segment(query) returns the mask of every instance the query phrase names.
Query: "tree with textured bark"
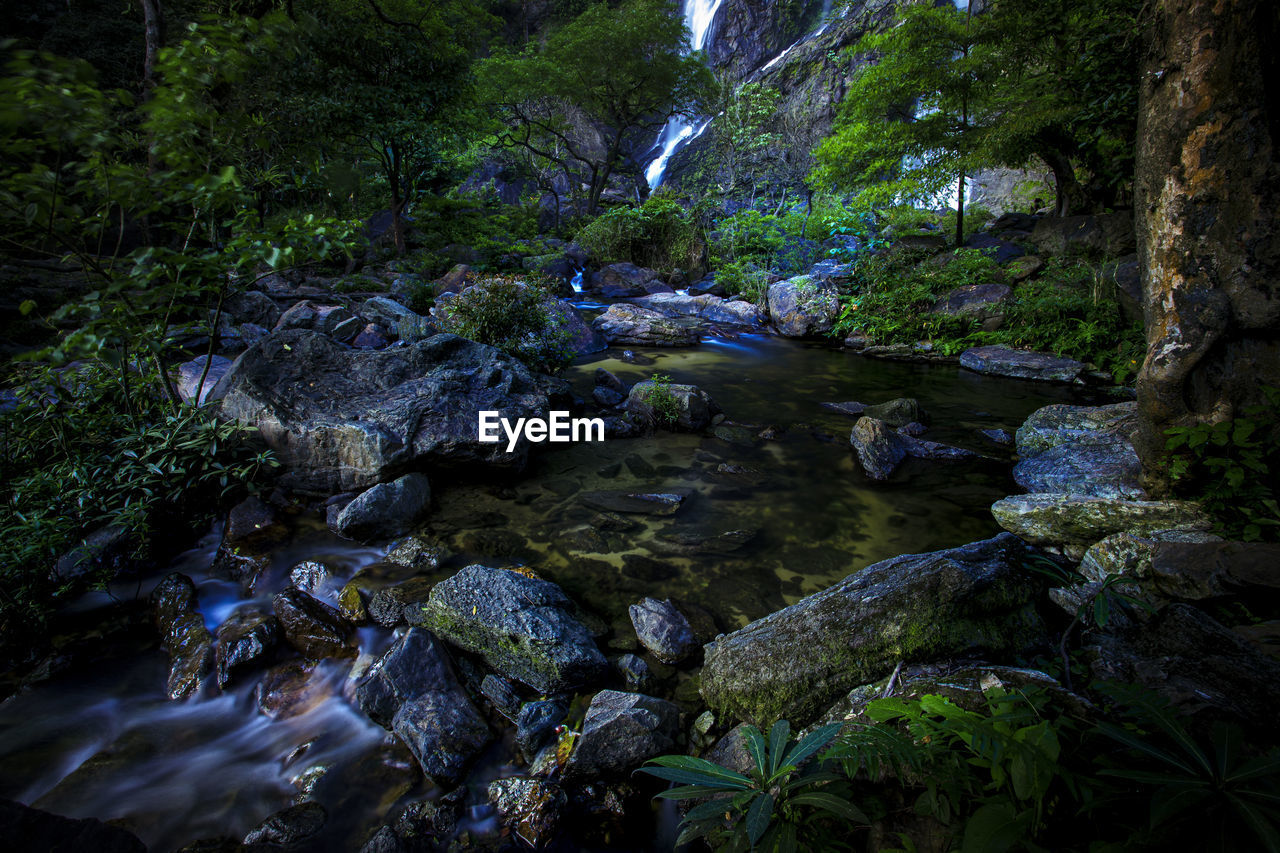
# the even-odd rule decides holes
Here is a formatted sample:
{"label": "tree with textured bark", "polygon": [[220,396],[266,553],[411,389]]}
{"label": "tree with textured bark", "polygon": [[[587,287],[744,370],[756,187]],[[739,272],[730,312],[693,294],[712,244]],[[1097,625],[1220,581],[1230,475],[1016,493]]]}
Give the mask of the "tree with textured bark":
{"label": "tree with textured bark", "polygon": [[1222,422],[1240,417],[1245,408],[1263,402],[1263,387],[1280,387],[1280,110],[1275,83],[1280,77],[1280,12],[1272,3],[1159,0],[1152,4],[1140,90],[1136,186],[1137,220],[1148,350],[1137,384],[1140,427],[1136,443],[1150,491],[1159,494],[1169,491],[1166,429]]}
{"label": "tree with textured bark", "polygon": [[604,3],[592,5],[583,14],[523,52],[498,54],[484,63],[480,71],[483,100],[499,112],[499,145],[522,147],[558,163],[573,182],[587,185],[586,213],[594,213],[612,176],[636,165],[632,150],[649,144],[671,116],[697,112],[710,93],[713,81],[699,54],[683,54],[689,33],[667,0],[629,0],[615,9]]}

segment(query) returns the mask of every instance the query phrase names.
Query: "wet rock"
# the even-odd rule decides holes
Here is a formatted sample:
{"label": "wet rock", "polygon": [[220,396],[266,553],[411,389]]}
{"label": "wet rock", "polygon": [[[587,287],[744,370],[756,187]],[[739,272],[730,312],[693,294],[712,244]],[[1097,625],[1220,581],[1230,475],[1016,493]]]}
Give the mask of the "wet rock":
{"label": "wet rock", "polygon": [[1012,299],[1012,290],[1009,286],[998,283],[983,284],[962,286],[953,290],[938,300],[931,309],[931,313],[952,316],[972,316],[980,320],[1003,315],[1005,307]]}
{"label": "wet rock", "polygon": [[625,395],[613,389],[605,387],[595,387],[592,392],[592,398],[597,405],[608,408],[617,406],[626,400]]}
{"label": "wet rock", "polygon": [[408,853],[408,849],[390,826],[383,825],[365,843],[360,849],[360,853]]}
{"label": "wet rock", "polygon": [[907,456],[905,442],[887,423],[873,418],[863,416],[857,421],[850,434],[850,442],[868,478],[878,481],[885,481]]}
{"label": "wet rock", "polygon": [[312,681],[315,664],[296,661],[291,661],[269,668],[256,687],[255,694],[258,707],[261,713],[270,719],[286,719],[303,714],[315,707],[327,697],[321,687]]}
{"label": "wet rock", "polygon": [[327,819],[327,812],[319,803],[306,802],[282,810],[270,816],[261,824],[246,835],[243,842],[247,845],[261,844],[276,847],[302,849],[305,843],[314,841],[323,829]]}
{"label": "wet rock", "polygon": [[369,618],[367,607],[359,583],[353,579],[342,588],[338,596],[338,611],[344,619],[354,625],[361,625],[367,622]]}
{"label": "wet rock", "polygon": [[396,640],[379,659],[370,666],[354,689],[355,702],[370,719],[385,728],[390,728],[396,712],[405,701],[422,695],[433,689],[437,680],[456,680],[450,660],[436,639],[427,631],[420,629],[409,629]]}
{"label": "wet rock", "polygon": [[421,536],[411,536],[394,544],[388,552],[385,558],[387,562],[411,568],[421,572],[435,571],[450,555],[449,548],[437,540]]}
{"label": "wet rock", "polygon": [[1112,534],[1126,531],[1138,535],[1164,530],[1208,530],[1213,523],[1197,504],[1180,501],[1139,501],[1069,495],[1052,493],[1012,496],[993,503],[992,514],[1001,526],[1030,544],[1060,547],[1072,559],[1079,559],[1089,546]]}
{"label": "wet rock", "polygon": [[596,368],[593,377],[595,386],[606,388],[625,394],[627,389],[622,380],[610,371],[604,368]]}
{"label": "wet rock", "polygon": [[512,571],[471,565],[434,587],[427,603],[405,610],[409,623],[431,629],[451,643],[483,657],[487,664],[503,675],[521,681],[543,694],[579,688],[602,678],[608,666],[586,627],[571,614],[572,604],[557,585]]}
{"label": "wet rock", "polygon": [[428,778],[439,785],[452,787],[462,779],[470,762],[490,739],[491,734],[483,718],[471,703],[464,690],[455,681],[450,684],[437,683],[435,689],[403,704],[393,719],[392,730],[407,745]]}
{"label": "wet rock", "polygon": [[697,345],[702,337],[698,321],[688,318],[671,318],[657,312],[634,305],[619,303],[610,306],[607,311],[593,320],[592,326],[612,345],[623,344],[664,347]]}
{"label": "wet rock", "polygon": [[648,689],[654,676],[647,663],[641,658],[634,654],[628,653],[620,656],[615,665],[627,688],[632,691],[642,691]]}
{"label": "wet rock", "polygon": [[263,549],[279,542],[285,535],[285,528],[277,519],[275,511],[256,496],[251,496],[230,509],[223,540],[227,545],[255,549]]}
{"label": "wet rock", "polygon": [[297,330],[312,331],[332,336],[339,326],[355,317],[345,306],[333,305],[319,305],[308,299],[296,304],[284,312],[274,327],[272,331]]}
{"label": "wet rock", "polygon": [[531,847],[537,849],[555,836],[560,824],[562,814],[568,804],[568,799],[559,786],[546,780],[530,777],[509,777],[491,782],[488,788],[489,801],[495,806],[500,824]]}
{"label": "wet rock", "polygon": [[332,576],[329,570],[324,564],[314,561],[304,561],[291,569],[289,578],[292,585],[298,589],[308,593],[313,592],[318,589]]}
{"label": "wet rock", "polygon": [[612,264],[604,267],[593,275],[591,282],[592,288],[601,290],[609,298],[622,298],[643,296],[651,292],[650,288],[656,283],[661,283],[659,274],[651,269],[639,267],[634,264],[625,262]]}
{"label": "wet rock", "polygon": [[722,409],[708,393],[693,385],[644,381],[635,384],[630,390],[625,406],[628,413],[637,421],[669,429],[695,432],[703,430],[710,426],[715,416],[722,413]]}
{"label": "wet rock", "polygon": [[840,311],[838,292],[833,284],[805,275],[769,285],[767,296],[770,319],[780,334],[789,337],[809,337],[823,334],[831,330]]}
{"label": "wet rock", "polygon": [[700,692],[714,712],[764,726],[784,717],[797,727],[811,721],[840,696],[856,686],[888,674],[899,661],[924,661],[981,650],[1010,653],[1038,639],[1044,632],[1033,605],[1039,581],[1021,567],[1023,544],[1006,533],[994,538],[943,551],[897,557],[874,564],[831,587],[707,644]]}
{"label": "wet rock", "polygon": [[1075,381],[1085,366],[1080,362],[1043,353],[1014,349],[997,345],[971,348],[960,355],[961,367],[983,374],[1050,382],[1069,383]]}
{"label": "wet rock", "polygon": [[409,803],[394,822],[394,834],[414,851],[422,849],[433,842],[443,844],[454,836],[461,813],[461,798],[457,796],[462,791],[454,791],[435,801],[425,800]]}
{"label": "wet rock", "polygon": [[354,657],[357,651],[346,643],[352,629],[336,610],[296,587],[288,587],[273,598],[273,608],[287,642],[309,658]]}
{"label": "wet rock", "polygon": [[275,301],[266,294],[259,291],[248,290],[229,295],[224,304],[224,312],[242,323],[252,324],[270,329],[278,322],[281,312]]}
{"label": "wet rock", "polygon": [[437,335],[407,346],[375,351],[351,350],[315,332],[289,331],[270,335],[246,351],[219,385],[224,415],[255,426],[288,471],[282,479],[286,486],[329,493],[366,488],[409,469],[434,465],[521,468],[527,458],[528,442],[521,438],[512,454],[506,453],[506,443],[481,443],[476,428],[479,410],[502,410],[508,418],[540,416],[549,408],[545,392],[524,365],[493,348],[450,335]]}
{"label": "wet rock", "polygon": [[676,609],[669,599],[661,601],[646,596],[640,603],[629,606],[629,614],[637,636],[642,645],[664,663],[675,664],[685,659],[697,649],[698,644],[686,617]]}
{"label": "wet rock", "polygon": [[493,705],[500,714],[515,722],[523,701],[511,681],[491,673],[485,675],[482,681],[480,691]]}
{"label": "wet rock", "polygon": [[577,309],[565,302],[550,296],[544,304],[548,314],[557,328],[557,333],[563,336],[571,352],[576,355],[590,354],[601,352],[608,348],[608,342],[605,336],[587,323]]}
{"label": "wet rock", "polygon": [[726,300],[716,296],[708,295],[658,294],[634,300],[636,305],[668,317],[692,317],[709,324],[755,329],[763,324],[764,318],[759,308],[752,303],[740,300]]}
{"label": "wet rock", "polygon": [[583,730],[564,768],[565,779],[579,781],[625,775],[633,771],[650,758],[675,751],[679,728],[679,709],[674,703],[641,694],[604,690],[594,696],[584,718]]}
{"label": "wet rock", "polygon": [[926,422],[930,419],[914,398],[897,398],[883,403],[865,406],[862,415],[880,420],[895,428],[899,428],[914,422]]}
{"label": "wet rock", "polygon": [[428,477],[420,473],[409,473],[389,483],[380,483],[363,492],[346,506],[337,517],[333,531],[346,538],[366,541],[391,538],[406,533],[425,516],[430,507],[431,493]]}
{"label": "wet rock", "polygon": [[673,515],[693,493],[692,489],[681,487],[658,492],[610,491],[598,491],[582,493],[578,499],[586,506],[608,512],[631,513],[666,516]]}
{"label": "wet rock", "polygon": [[219,686],[225,686],[242,670],[263,661],[267,654],[273,650],[281,636],[280,626],[274,615],[261,609],[256,604],[238,608],[218,629],[215,659]]}
{"label": "wet rock", "polygon": [[386,628],[392,628],[405,622],[405,610],[407,606],[417,607],[426,602],[434,585],[431,581],[425,578],[413,578],[407,581],[378,590],[369,598],[368,609],[369,617],[374,623]]}
{"label": "wet rock", "polygon": [[170,670],[166,685],[166,695],[172,699],[184,698],[197,691],[200,683],[211,670],[213,661],[213,639],[206,627],[202,616],[196,609],[196,590],[190,578],[179,573],[172,573],[164,578],[152,593],[152,604],[163,647],[170,655]]}
{"label": "wet rock", "polygon": [[560,700],[543,700],[523,703],[516,718],[516,743],[522,754],[531,761],[538,751],[555,739],[555,730],[564,720],[568,712],[568,706]]}
{"label": "wet rock", "polygon": [[237,546],[229,546],[224,542],[215,553],[214,559],[210,567],[210,573],[215,577],[239,583],[247,591],[251,591],[256,585],[258,578],[269,568],[270,558],[266,555],[243,550]]}
{"label": "wet rock", "polygon": [[[216,354],[210,360],[203,355],[176,367],[175,387],[183,402],[194,402],[198,405],[204,405],[217,383],[227,372],[232,364],[232,359]],[[205,368],[206,360],[210,364],[206,374]],[[199,388],[199,397],[197,401],[197,388]],[[203,375],[204,383],[200,384]]]}
{"label": "wet rock", "polygon": [[60,816],[6,799],[0,799],[0,831],[15,850],[42,851],[49,853],[78,853],[85,850],[94,853],[146,853],[147,846],[129,831],[92,818],[76,819]]}

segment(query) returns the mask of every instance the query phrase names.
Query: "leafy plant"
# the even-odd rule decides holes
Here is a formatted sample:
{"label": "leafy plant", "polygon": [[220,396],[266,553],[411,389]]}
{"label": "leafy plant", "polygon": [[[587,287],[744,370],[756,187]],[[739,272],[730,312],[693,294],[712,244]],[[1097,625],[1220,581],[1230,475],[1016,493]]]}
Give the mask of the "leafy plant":
{"label": "leafy plant", "polygon": [[705,837],[731,850],[761,849],[768,850],[831,849],[842,835],[829,826],[832,816],[843,826],[869,822],[863,812],[849,802],[847,780],[826,768],[822,760],[809,761],[836,737],[840,724],[822,726],[796,741],[786,720],[773,724],[767,740],[755,726],[743,725],[742,734],[753,764],[747,776],[704,759],[687,756],[663,756],[648,762],[659,766],[639,770],[680,785],[658,794],[660,798],[676,800],[706,799],[685,813],[677,846]]}
{"label": "leafy plant", "polygon": [[572,335],[567,326],[558,301],[548,293],[544,284],[531,277],[522,280],[511,277],[489,276],[468,287],[447,303],[436,309],[443,330],[498,348],[537,370],[555,374],[573,359]]}
{"label": "leafy plant", "polygon": [[658,193],[637,207],[618,207],[606,212],[587,225],[577,234],[576,241],[603,261],[625,261],[661,271],[694,270],[702,268],[703,238],[697,224],[685,209],[672,199]]}
{"label": "leafy plant", "polygon": [[658,423],[668,428],[674,428],[678,421],[681,413],[681,406],[679,401],[671,390],[671,376],[663,374],[654,374],[651,378],[651,385],[644,390],[644,399],[652,408]]}
{"label": "leafy plant", "polygon": [[738,295],[756,304],[764,304],[767,294],[768,273],[756,266],[753,262],[744,260],[727,263],[715,271],[716,283],[724,288],[727,295]]}

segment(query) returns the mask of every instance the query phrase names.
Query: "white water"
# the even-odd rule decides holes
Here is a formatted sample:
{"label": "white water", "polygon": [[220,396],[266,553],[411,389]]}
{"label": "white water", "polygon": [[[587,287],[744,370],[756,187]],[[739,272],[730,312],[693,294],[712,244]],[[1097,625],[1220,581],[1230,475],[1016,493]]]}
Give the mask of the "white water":
{"label": "white water", "polygon": [[[651,190],[660,186],[671,157],[684,145],[701,135],[710,123],[710,119],[702,120],[690,117],[673,116],[659,133],[656,144],[660,149],[659,155],[646,167],[645,176]],[[723,0],[682,0],[681,11],[690,33],[689,51],[703,50],[710,27]]]}
{"label": "white water", "polygon": [[[825,32],[830,22],[829,18],[833,0],[824,0],[823,8],[818,27],[806,34],[786,48],[759,69],[756,73],[757,75],[765,73],[776,67],[797,47]],[[850,7],[845,5],[840,17],[847,15]]]}
{"label": "white water", "polygon": [[579,269],[574,274],[570,281],[571,286],[575,294],[580,294],[584,292],[583,277],[583,270]]}

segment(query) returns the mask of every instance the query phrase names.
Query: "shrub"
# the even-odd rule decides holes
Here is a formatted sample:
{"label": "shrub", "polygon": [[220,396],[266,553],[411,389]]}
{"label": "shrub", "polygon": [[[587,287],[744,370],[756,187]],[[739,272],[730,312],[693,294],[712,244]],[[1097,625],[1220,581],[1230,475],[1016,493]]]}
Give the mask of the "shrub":
{"label": "shrub", "polygon": [[527,276],[522,280],[511,277],[490,276],[481,279],[436,311],[442,330],[495,347],[513,356],[535,370],[552,373],[562,370],[573,358],[572,335],[558,311],[558,301],[550,293],[545,280]]}
{"label": "shrub", "polygon": [[652,407],[656,419],[659,424],[669,429],[674,428],[681,414],[681,406],[679,401],[671,390],[671,376],[662,374],[654,374],[651,378],[652,385],[644,391],[644,401]]}
{"label": "shrub", "polygon": [[728,295],[739,295],[756,304],[763,304],[767,295],[768,273],[749,260],[742,260],[726,264],[715,270],[716,282],[723,287]]}
{"label": "shrub", "polygon": [[604,213],[578,232],[575,240],[600,260],[606,262],[630,262],[640,266],[666,272],[681,270],[695,271],[701,269],[704,241],[698,224],[679,203],[660,194],[649,198],[640,207],[619,207]]}

